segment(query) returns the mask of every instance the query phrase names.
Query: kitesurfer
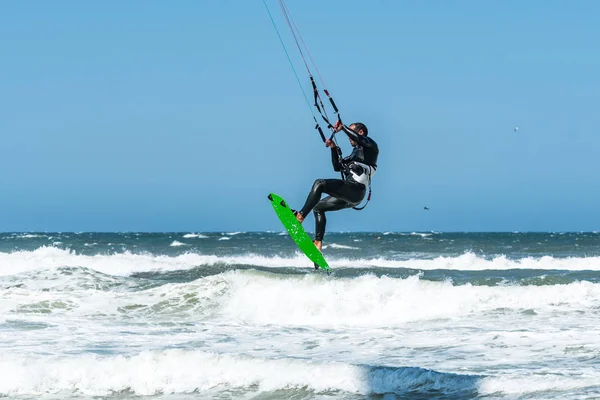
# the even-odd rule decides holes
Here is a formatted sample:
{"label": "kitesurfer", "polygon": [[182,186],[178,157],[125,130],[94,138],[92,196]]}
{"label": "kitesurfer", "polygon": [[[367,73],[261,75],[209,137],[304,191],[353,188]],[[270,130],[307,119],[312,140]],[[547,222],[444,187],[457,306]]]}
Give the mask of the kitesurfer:
{"label": "kitesurfer", "polygon": [[[328,139],[324,144],[331,149],[332,161],[334,170],[342,173],[343,179],[317,179],[314,183],[303,208],[295,213],[297,220],[302,223],[312,209],[315,217],[315,246],[321,251],[326,225],[326,212],[339,210],[356,206],[362,202],[371,183],[371,179],[376,172],[379,149],[376,142],[368,136],[368,129],[363,123],[359,122],[346,126],[339,120],[334,127],[335,132],[343,131],[348,137],[353,149],[349,156],[342,158],[341,150],[332,139]],[[330,195],[321,200],[322,193]]]}

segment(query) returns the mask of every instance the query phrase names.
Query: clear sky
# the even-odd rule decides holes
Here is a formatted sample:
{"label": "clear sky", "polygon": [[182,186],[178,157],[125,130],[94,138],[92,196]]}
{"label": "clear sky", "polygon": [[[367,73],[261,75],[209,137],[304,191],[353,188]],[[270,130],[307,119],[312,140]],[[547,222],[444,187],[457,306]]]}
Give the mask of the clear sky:
{"label": "clear sky", "polygon": [[[315,178],[339,176],[331,169],[329,153],[314,130],[312,118],[261,0],[215,1],[3,1],[0,10],[0,231],[237,231],[282,230],[266,197],[273,190],[299,209]],[[600,167],[600,1],[411,1],[287,0],[291,12],[346,122],[363,121],[380,147],[379,169],[373,181],[373,199],[364,211],[345,210],[328,215],[328,231],[531,231],[600,230]],[[309,86],[276,0],[267,0],[307,90]],[[346,139],[339,137],[345,154],[351,150]],[[312,216],[304,224],[312,232]]]}

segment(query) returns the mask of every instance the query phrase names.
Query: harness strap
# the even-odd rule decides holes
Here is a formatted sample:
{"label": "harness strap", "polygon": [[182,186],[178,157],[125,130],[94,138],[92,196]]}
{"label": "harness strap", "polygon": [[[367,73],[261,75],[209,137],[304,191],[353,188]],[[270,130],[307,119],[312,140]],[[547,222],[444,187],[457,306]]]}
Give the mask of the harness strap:
{"label": "harness strap", "polygon": [[367,199],[367,202],[361,207],[351,207],[355,210],[359,210],[358,211],[362,210],[366,207],[369,202],[371,198],[372,191],[371,189],[371,185],[369,181],[369,191]]}

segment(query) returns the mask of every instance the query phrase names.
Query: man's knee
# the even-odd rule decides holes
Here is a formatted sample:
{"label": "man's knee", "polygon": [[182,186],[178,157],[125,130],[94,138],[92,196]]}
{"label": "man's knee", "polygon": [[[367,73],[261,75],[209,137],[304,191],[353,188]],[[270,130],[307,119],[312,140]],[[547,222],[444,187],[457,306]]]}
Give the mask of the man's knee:
{"label": "man's knee", "polygon": [[316,179],[313,184],[313,191],[321,190],[321,191],[325,189],[325,187],[326,183],[324,179]]}
{"label": "man's knee", "polygon": [[319,203],[313,208],[313,212],[316,218],[322,218],[324,215],[324,211],[323,211],[321,203]]}
{"label": "man's knee", "polygon": [[315,217],[323,217],[325,213],[325,211],[327,207],[327,201],[325,198],[317,203],[313,209],[313,213],[315,214]]}

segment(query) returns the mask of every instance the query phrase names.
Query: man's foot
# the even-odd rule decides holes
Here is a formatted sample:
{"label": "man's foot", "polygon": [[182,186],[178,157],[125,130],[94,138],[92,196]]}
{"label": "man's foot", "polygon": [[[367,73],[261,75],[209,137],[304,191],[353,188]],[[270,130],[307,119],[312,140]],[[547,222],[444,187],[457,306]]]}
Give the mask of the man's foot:
{"label": "man's foot", "polygon": [[319,251],[322,251],[322,241],[318,241],[317,240],[313,241],[313,242]]}
{"label": "man's foot", "polygon": [[297,211],[293,211],[294,214],[297,220],[301,223],[303,223],[304,219],[304,218],[301,213]]}

